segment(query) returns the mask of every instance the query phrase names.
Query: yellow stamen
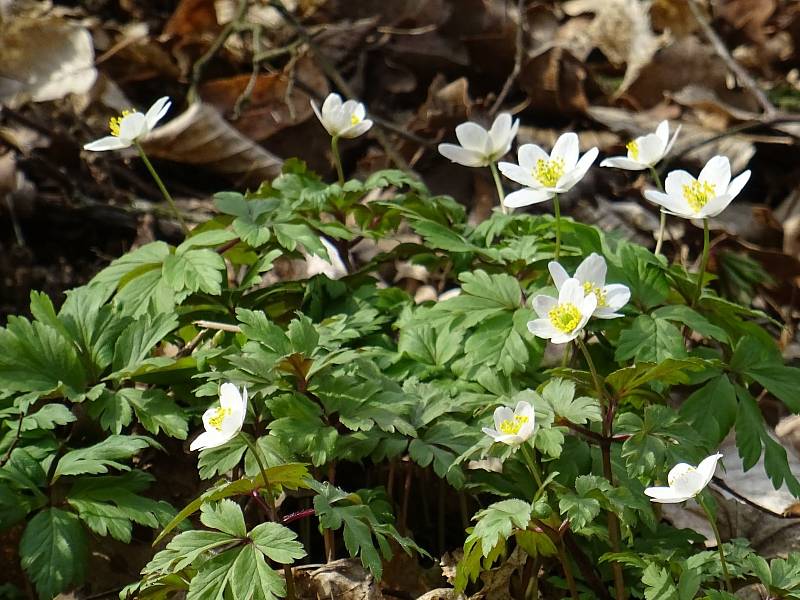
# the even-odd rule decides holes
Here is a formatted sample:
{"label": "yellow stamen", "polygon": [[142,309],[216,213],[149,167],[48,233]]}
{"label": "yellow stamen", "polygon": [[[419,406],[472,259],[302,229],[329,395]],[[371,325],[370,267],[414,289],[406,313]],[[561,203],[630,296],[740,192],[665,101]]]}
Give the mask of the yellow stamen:
{"label": "yellow stamen", "polygon": [[573,332],[580,322],[581,318],[581,313],[577,306],[572,303],[567,303],[558,305],[548,312],[548,316],[553,326],[564,333],[569,333]]}
{"label": "yellow stamen", "polygon": [[551,158],[548,160],[541,159],[537,160],[536,167],[532,175],[543,185],[549,187],[555,187],[560,179],[563,175],[565,170],[565,164],[563,158]]}
{"label": "yellow stamen", "polygon": [[499,428],[500,433],[511,435],[517,435],[521,429],[529,420],[529,416],[519,415],[515,415],[513,419],[505,419],[500,423]]}
{"label": "yellow stamen", "polygon": [[356,125],[361,122],[362,119],[356,114],[355,113],[351,115],[351,125]]}
{"label": "yellow stamen", "polygon": [[629,157],[635,161],[638,161],[639,157],[639,146],[635,139],[625,145],[629,153]]}
{"label": "yellow stamen", "polygon": [[715,186],[708,182],[702,182],[695,180],[690,184],[686,184],[682,186],[683,195],[685,199],[694,212],[699,212],[711,199],[715,197]]}
{"label": "yellow stamen", "polygon": [[120,125],[122,120],[127,116],[136,112],[138,112],[134,109],[129,109],[127,110],[123,110],[120,116],[112,117],[109,121],[109,129],[112,136],[119,137],[120,133]]}
{"label": "yellow stamen", "polygon": [[597,300],[597,307],[603,307],[607,305],[606,298],[606,294],[604,289],[592,283],[587,281],[583,285],[585,295],[594,294]]}
{"label": "yellow stamen", "polygon": [[225,408],[219,407],[215,409],[214,415],[208,420],[210,426],[218,431],[222,431],[222,424],[226,417],[230,416],[233,411],[229,408]]}

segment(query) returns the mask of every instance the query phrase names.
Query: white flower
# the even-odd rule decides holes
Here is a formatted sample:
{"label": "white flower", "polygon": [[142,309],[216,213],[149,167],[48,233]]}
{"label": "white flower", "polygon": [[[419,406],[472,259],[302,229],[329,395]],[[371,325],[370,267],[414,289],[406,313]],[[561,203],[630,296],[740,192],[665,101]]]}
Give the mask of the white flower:
{"label": "white flower", "polygon": [[439,145],[438,149],[441,154],[453,162],[469,167],[485,167],[503,157],[510,149],[519,127],[519,120],[512,121],[511,115],[507,113],[501,113],[495,119],[489,131],[476,123],[472,122],[465,122],[455,128],[456,136],[460,145],[445,143]]}
{"label": "white flower", "polygon": [[354,100],[348,100],[343,103],[341,97],[335,93],[331,93],[326,98],[320,111],[315,101],[311,100],[312,107],[317,117],[330,135],[334,137],[353,138],[360,136],[372,127],[373,122],[365,118],[366,114],[364,105]]}
{"label": "white flower", "polygon": [[566,192],[576,185],[584,176],[598,155],[598,148],[592,148],[579,158],[579,144],[578,137],[575,133],[569,132],[561,135],[556,142],[550,154],[535,144],[524,144],[518,150],[518,163],[500,162],[498,166],[501,172],[508,178],[524,186],[526,188],[507,195],[503,203],[508,207],[520,207],[545,201],[557,194]]}
{"label": "white flower", "polygon": [[168,97],[161,97],[143,114],[134,109],[123,111],[121,115],[110,119],[109,124],[111,135],[84,145],[84,150],[97,151],[102,151],[123,149],[131,146],[152,131],[170,108],[171,102]]}
{"label": "white flower", "polygon": [[600,163],[600,167],[614,167],[629,170],[644,170],[652,167],[668,154],[674,143],[681,128],[680,124],[670,140],[668,121],[664,120],[660,123],[655,132],[635,138],[626,145],[628,151],[627,156],[619,156],[606,158]]}
{"label": "white flower", "polygon": [[706,487],[713,477],[718,460],[723,457],[718,453],[705,458],[696,468],[683,462],[675,465],[668,474],[668,487],[648,487],[643,491],[653,502],[662,503],[679,503],[695,497]]}
{"label": "white flower", "polygon": [[[597,305],[592,316],[605,319],[609,319],[624,316],[616,311],[623,307],[630,299],[630,291],[627,286],[620,284],[605,284],[607,265],[605,259],[596,253],[592,253],[582,261],[575,272],[574,277],[582,285],[585,294],[595,294]],[[548,266],[556,288],[560,291],[563,285],[570,277],[564,268],[557,262],[551,261]]]}
{"label": "white flower", "polygon": [[247,405],[247,390],[243,387],[241,392],[231,383],[224,383],[220,389],[219,406],[213,407],[206,410],[202,417],[205,429],[190,445],[190,450],[199,450],[221,446],[233,438],[240,432],[246,415]]}
{"label": "white flower", "polygon": [[666,212],[678,216],[691,219],[713,217],[721,213],[739,193],[750,178],[750,170],[746,171],[731,181],[731,172],[729,160],[723,156],[715,156],[704,166],[697,180],[684,170],[671,171],[665,181],[665,193],[652,190],[645,190],[644,195],[650,201],[663,207]]}
{"label": "white flower", "polygon": [[535,428],[535,414],[532,405],[525,401],[519,401],[513,411],[505,406],[496,408],[493,415],[495,428],[482,428],[483,432],[493,438],[494,442],[504,443],[508,445],[517,446],[523,444],[533,435]]}
{"label": "white flower", "polygon": [[571,341],[577,337],[597,307],[597,298],[594,293],[585,293],[583,285],[578,279],[570,278],[563,282],[559,290],[559,295],[557,299],[546,295],[538,295],[532,300],[533,308],[540,318],[527,322],[528,330],[539,338],[550,339],[552,343],[561,344]]}

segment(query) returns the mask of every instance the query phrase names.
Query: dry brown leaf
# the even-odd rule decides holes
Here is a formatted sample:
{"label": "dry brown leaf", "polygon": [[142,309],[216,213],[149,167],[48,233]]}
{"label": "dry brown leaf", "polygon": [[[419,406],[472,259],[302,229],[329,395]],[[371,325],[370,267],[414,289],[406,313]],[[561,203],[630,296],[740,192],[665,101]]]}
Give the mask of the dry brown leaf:
{"label": "dry brown leaf", "polygon": [[201,166],[226,177],[238,185],[259,185],[263,180],[273,178],[279,174],[282,163],[280,159],[241,134],[226,121],[213,106],[199,102],[193,104],[183,113],[154,131],[141,142],[149,156],[186,164]]}
{"label": "dry brown leaf", "polygon": [[165,36],[178,38],[181,42],[185,42],[187,38],[198,38],[205,34],[214,34],[220,30],[221,26],[217,19],[217,13],[215,9],[214,0],[181,0],[162,31]]}
{"label": "dry brown leaf", "polygon": [[654,28],[658,31],[663,31],[668,30],[675,38],[683,38],[695,31],[699,27],[695,18],[694,18],[688,5],[688,0],[654,0],[650,8],[650,17]]}
{"label": "dry brown leaf", "polygon": [[717,16],[726,21],[737,30],[742,32],[751,40],[758,43],[765,41],[768,34],[765,25],[776,9],[776,0],[727,0],[718,5]]}
{"label": "dry brown leaf", "polygon": [[338,600],[383,600],[384,596],[371,574],[364,569],[357,560],[349,559],[342,559],[327,563],[313,570],[305,569],[295,569],[295,581],[298,593],[301,598],[318,598],[323,599],[334,598]]}
{"label": "dry brown leaf", "polygon": [[[258,76],[248,100],[244,104],[239,117],[231,123],[236,129],[252,140],[261,141],[286,128],[303,122],[314,114],[310,104],[311,97],[305,90],[310,89],[315,91],[316,98],[324,97],[330,92],[326,77],[310,57],[304,57],[295,63],[294,68],[286,72],[262,74]],[[203,84],[200,89],[200,96],[206,102],[214,106],[223,114],[227,116],[232,114],[250,79],[250,75],[240,75],[234,77],[209,81]],[[295,85],[297,81],[302,82],[302,86]]]}
{"label": "dry brown leaf", "polygon": [[637,77],[641,69],[650,62],[660,44],[660,40],[652,33],[647,5],[637,0],[572,0],[563,4],[564,11],[572,17],[589,11],[596,14],[584,34],[584,42],[600,49],[613,65],[626,65],[626,71],[622,82],[616,92],[617,95],[623,93]]}
{"label": "dry brown leaf", "polygon": [[91,35],[85,27],[58,17],[19,17],[3,23],[0,29],[0,104],[16,106],[28,100],[41,102],[59,99],[71,94],[82,94],[89,90],[98,76],[94,64],[94,50]]}
{"label": "dry brown leaf", "polygon": [[529,59],[523,64],[518,80],[518,85],[529,97],[531,109],[540,111],[549,116],[556,115],[560,117],[583,114],[588,106],[584,85],[587,75],[584,64],[568,51],[560,47],[555,47]]}

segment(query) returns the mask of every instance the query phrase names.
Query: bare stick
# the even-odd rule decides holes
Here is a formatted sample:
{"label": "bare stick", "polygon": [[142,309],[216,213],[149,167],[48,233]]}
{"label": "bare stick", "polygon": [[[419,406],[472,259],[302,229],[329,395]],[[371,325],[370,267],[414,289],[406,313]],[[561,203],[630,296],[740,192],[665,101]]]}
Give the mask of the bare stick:
{"label": "bare stick", "polygon": [[518,18],[515,43],[515,51],[514,64],[511,72],[505,82],[497,98],[489,111],[490,116],[495,115],[504,101],[521,70],[521,66],[524,50],[524,36],[525,26],[523,13],[524,11],[525,0],[518,0],[517,5],[517,12]]}
{"label": "bare stick", "polygon": [[700,10],[696,0],[689,0],[688,4],[693,16],[716,52],[730,70],[734,73],[741,83],[754,97],[761,106],[765,114],[770,115],[776,112],[775,108],[750,74],[734,59],[721,39],[711,26]]}

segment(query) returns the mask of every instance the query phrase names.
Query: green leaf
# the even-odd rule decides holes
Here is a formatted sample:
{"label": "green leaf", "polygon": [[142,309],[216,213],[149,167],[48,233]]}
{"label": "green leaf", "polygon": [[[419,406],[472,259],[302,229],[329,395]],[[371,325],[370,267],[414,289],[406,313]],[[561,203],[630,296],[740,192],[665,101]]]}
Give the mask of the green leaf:
{"label": "green leaf", "polygon": [[398,343],[398,352],[403,353],[415,360],[427,365],[442,367],[455,357],[460,350],[463,332],[459,330],[449,330],[443,327],[439,328],[429,325],[417,325],[417,326],[405,328],[401,331]]}
{"label": "green leaf", "polygon": [[219,246],[233,240],[237,237],[235,233],[225,229],[210,229],[196,234],[194,229],[190,234],[189,237],[176,248],[176,254],[182,254],[188,250],[193,248],[215,246]]}
{"label": "green leaf", "polygon": [[710,380],[703,386],[692,393],[684,402],[680,408],[680,414],[707,440],[710,447],[715,447],[721,443],[735,423],[738,409],[735,389],[728,376],[724,374]]}
{"label": "green leaf", "polygon": [[144,436],[126,435],[112,435],[101,442],[89,447],[69,451],[60,458],[56,467],[51,484],[56,482],[59,477],[66,475],[91,474],[107,473],[110,467],[127,471],[131,468],[116,461],[130,458],[140,450],[150,446],[159,447],[154,440]]}
{"label": "green leaf", "polygon": [[[243,478],[230,483],[224,482],[208,490],[185,507],[167,524],[152,545],[157,545],[164,537],[185,519],[202,507],[204,503],[211,502],[234,496],[250,494],[253,490],[264,488],[260,475],[254,478]],[[308,480],[309,474],[305,465],[298,463],[289,463],[283,465],[267,468],[266,472],[271,486],[276,490],[283,488],[290,489],[309,488]]]}
{"label": "green leaf", "polygon": [[653,562],[644,569],[642,576],[642,582],[645,586],[645,596],[646,600],[679,600],[678,591],[668,571]]}
{"label": "green leaf", "polygon": [[178,327],[177,315],[173,312],[159,314],[153,317],[147,314],[130,323],[123,331],[115,343],[112,368],[114,372],[108,377],[113,378],[123,377],[138,369],[152,351],[153,347],[160,343],[166,335]]}
{"label": "green leaf", "polygon": [[789,409],[796,414],[800,414],[800,368],[785,366],[781,364],[768,364],[750,363],[742,370],[745,374],[751,377],[775,396],[784,402]]}
{"label": "green leaf", "polygon": [[656,319],[649,315],[641,315],[635,319],[631,326],[621,332],[618,346],[615,355],[615,360],[620,363],[633,358],[637,362],[652,362],[659,363],[668,359],[682,358],[686,356],[683,340],[679,330],[666,319]]}
{"label": "green leaf", "polygon": [[86,376],[73,344],[65,339],[60,331],[39,322],[32,323],[23,317],[9,316],[6,328],[0,330],[0,388],[7,392],[36,392],[44,395],[59,390],[71,400],[80,400],[87,384]]}
{"label": "green leaf", "polygon": [[729,338],[725,330],[713,324],[695,310],[685,305],[669,305],[657,309],[650,314],[654,319],[664,319],[687,325],[696,332],[704,336],[713,338],[725,344],[729,344]]}
{"label": "green leaf", "polygon": [[509,539],[515,530],[526,530],[529,525],[533,508],[529,503],[518,499],[510,499],[494,503],[485,509],[478,512],[473,518],[477,522],[469,538],[479,539],[484,550],[484,556],[488,556],[488,552],[500,542]]}
{"label": "green leaf", "polygon": [[559,510],[569,520],[571,528],[576,531],[580,531],[590,525],[599,514],[602,507],[598,494],[604,494],[609,491],[610,485],[607,481],[598,477],[589,475],[582,475],[577,478],[575,482],[576,493],[568,492],[562,495],[559,501]]}
{"label": "green leaf", "polygon": [[216,529],[237,538],[243,538],[247,535],[244,517],[241,509],[238,504],[228,499],[223,499],[216,503],[210,503],[204,504],[201,508],[201,522],[205,525],[210,528]]}
{"label": "green leaf", "polygon": [[221,553],[202,564],[191,581],[186,600],[223,600],[227,597],[232,597],[230,589],[235,575],[234,565],[240,554],[245,550],[245,546],[238,546]]}
{"label": "green leaf", "polygon": [[557,378],[550,380],[541,391],[541,396],[550,406],[555,414],[575,424],[583,424],[588,421],[593,422],[598,422],[602,420],[602,411],[597,399],[586,397],[574,398],[575,390],[575,383],[570,381]]}
{"label": "green leaf", "polygon": [[666,385],[683,384],[689,382],[688,371],[697,371],[702,369],[704,361],[694,358],[685,359],[667,359],[658,363],[646,362],[638,362],[632,366],[617,370],[607,376],[605,381],[622,397],[626,396],[648,383],[658,381]]}
{"label": "green leaf", "polygon": [[187,292],[203,292],[213,295],[220,295],[222,290],[223,275],[225,271],[225,261],[216,251],[207,248],[199,249],[190,249],[180,253],[180,246],[177,252],[165,258],[163,265],[163,276],[176,293]]}
{"label": "green leaf", "polygon": [[41,600],[50,600],[58,594],[82,583],[85,576],[85,568],[88,558],[87,538],[77,516],[57,508],[48,508],[39,513],[29,521],[23,533],[19,547],[22,567],[33,582]]}
{"label": "green leaf", "polygon": [[43,406],[36,412],[31,415],[26,416],[23,420],[21,431],[29,431],[38,429],[51,430],[58,426],[61,426],[77,420],[74,414],[63,404],[51,403]]}
{"label": "green leaf", "polygon": [[213,448],[202,450],[199,455],[198,462],[199,475],[201,479],[208,479],[218,474],[223,474],[227,473],[240,463],[243,456],[247,448],[245,440],[240,436],[236,436],[224,445]]}
{"label": "green leaf", "polygon": [[282,576],[268,566],[258,548],[247,544],[237,556],[232,568],[232,575],[230,579],[233,598],[260,600],[276,600],[286,595],[286,589],[285,582]]}
{"label": "green leaf", "polygon": [[283,564],[291,564],[295,561],[307,556],[303,546],[297,539],[297,535],[291,530],[281,524],[270,522],[265,522],[255,527],[248,535],[257,549],[271,560]]}
{"label": "green leaf", "polygon": [[[527,331],[526,323],[531,317],[531,311],[527,309],[518,309],[516,313],[503,312],[485,320],[477,327],[467,339],[464,348],[468,360],[475,365],[496,366],[507,374],[525,370],[531,364],[528,348],[525,342]],[[518,312],[522,318],[517,317]]]}
{"label": "green leaf", "polygon": [[161,241],[156,241],[142,246],[132,251],[115,260],[92,279],[92,283],[99,284],[108,284],[122,288],[131,279],[153,269],[160,268],[163,261],[170,253],[169,245]]}
{"label": "green leaf", "polygon": [[763,452],[764,456],[764,468],[776,489],[780,488],[784,482],[792,494],[800,498],[800,483],[789,467],[786,451],[783,446],[772,438],[767,431],[764,421],[757,403],[747,390],[737,385],[736,389],[739,405],[735,426],[737,447],[746,472],[757,463]]}
{"label": "green leaf", "polygon": [[645,310],[664,302],[669,292],[669,283],[662,264],[656,256],[646,249],[636,244],[624,243],[620,251],[621,265],[624,276],[624,282],[631,289],[632,303],[642,306]]}
{"label": "green leaf", "polygon": [[102,536],[110,535],[118,540],[128,544],[131,540],[132,524],[136,523],[155,529],[173,516],[175,511],[165,502],[161,502],[139,495],[153,482],[153,477],[141,471],[134,471],[118,476],[96,476],[79,478],[67,494],[67,502],[77,511],[79,516],[92,531]]}

